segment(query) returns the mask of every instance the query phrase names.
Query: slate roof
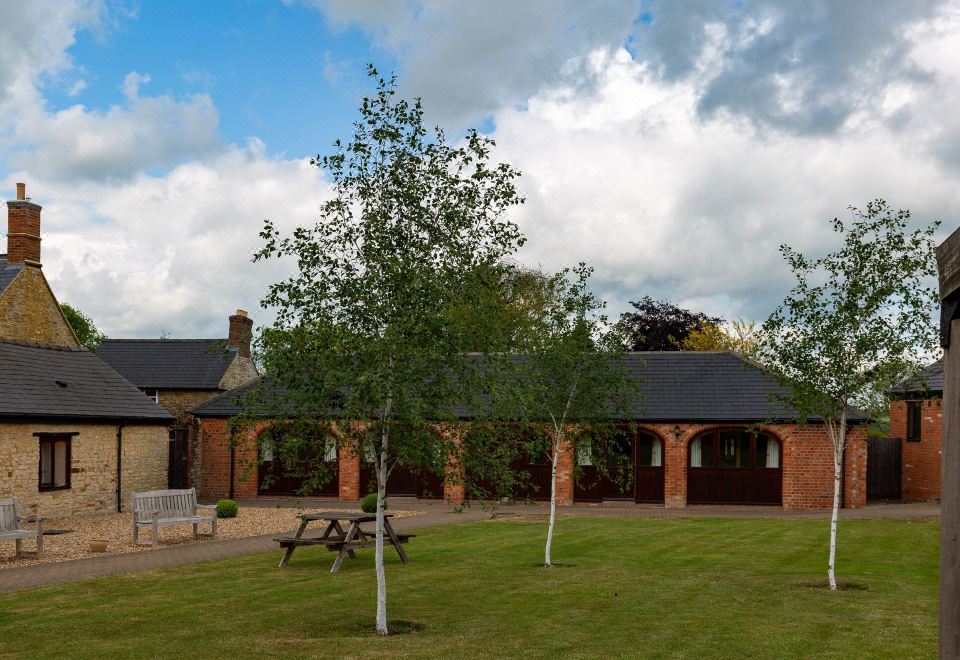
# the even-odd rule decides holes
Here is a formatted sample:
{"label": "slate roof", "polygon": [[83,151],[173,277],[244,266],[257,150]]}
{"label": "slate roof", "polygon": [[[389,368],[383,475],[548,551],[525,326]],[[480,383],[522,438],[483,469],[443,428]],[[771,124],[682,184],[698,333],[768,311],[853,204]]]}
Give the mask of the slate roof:
{"label": "slate roof", "polygon": [[170,424],[175,418],[92,353],[83,348],[56,348],[24,343],[0,342],[0,418],[19,418],[124,420]]}
{"label": "slate roof", "polygon": [[217,390],[224,375],[239,350],[235,347],[228,347],[225,339],[183,339],[179,340],[105,339],[98,348],[96,355],[136,386],[141,388],[197,390]]}
{"label": "slate roof", "polygon": [[938,360],[924,369],[915,377],[906,379],[898,384],[891,390],[891,394],[896,398],[897,395],[917,394],[924,395],[937,395],[942,396],[944,384],[944,369],[942,361]]}
{"label": "slate roof", "polygon": [[[631,377],[640,382],[641,397],[629,412],[629,417],[635,421],[652,422],[732,422],[745,423],[797,419],[797,414],[772,401],[772,395],[782,390],[773,378],[756,365],[731,352],[637,352],[624,354],[622,359]],[[257,384],[253,381],[209,400],[192,411],[197,417],[230,417],[240,412],[236,401]],[[868,415],[851,409],[849,420],[855,424],[869,421]],[[809,422],[820,422],[819,418],[810,418]]]}
{"label": "slate roof", "polygon": [[11,265],[7,262],[5,253],[4,255],[0,255],[0,294],[2,294],[19,272],[23,269],[24,265],[21,263]]}

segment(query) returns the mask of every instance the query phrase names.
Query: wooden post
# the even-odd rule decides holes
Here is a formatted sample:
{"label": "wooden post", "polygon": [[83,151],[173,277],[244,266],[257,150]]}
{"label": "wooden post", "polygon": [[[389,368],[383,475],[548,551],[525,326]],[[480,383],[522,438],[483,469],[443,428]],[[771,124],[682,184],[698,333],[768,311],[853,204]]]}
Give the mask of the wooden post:
{"label": "wooden post", "polygon": [[960,228],[937,248],[941,305],[941,344],[944,349],[944,370],[941,496],[941,541],[939,637],[939,654],[942,659],[960,659]]}

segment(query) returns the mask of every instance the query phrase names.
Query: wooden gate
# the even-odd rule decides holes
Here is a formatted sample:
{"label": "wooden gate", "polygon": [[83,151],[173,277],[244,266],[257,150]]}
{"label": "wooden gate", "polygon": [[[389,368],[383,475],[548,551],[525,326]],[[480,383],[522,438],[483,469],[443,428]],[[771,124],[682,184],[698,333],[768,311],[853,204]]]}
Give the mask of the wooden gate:
{"label": "wooden gate", "polygon": [[169,438],[168,489],[184,489],[189,487],[188,470],[188,457],[189,427],[174,427],[170,429]]}
{"label": "wooden gate", "polygon": [[879,438],[868,440],[867,481],[867,493],[868,499],[901,499],[901,442],[899,438]]}

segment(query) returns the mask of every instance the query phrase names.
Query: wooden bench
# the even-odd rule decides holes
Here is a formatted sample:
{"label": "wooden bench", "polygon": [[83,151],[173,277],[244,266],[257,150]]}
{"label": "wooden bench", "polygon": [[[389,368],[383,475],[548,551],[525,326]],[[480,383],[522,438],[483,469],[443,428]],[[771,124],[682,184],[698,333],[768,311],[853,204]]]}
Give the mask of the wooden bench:
{"label": "wooden bench", "polygon": [[[214,505],[198,505],[195,488],[177,490],[164,490],[136,493],[132,493],[133,531],[134,544],[158,546],[159,534],[159,527],[165,525],[192,524],[195,538],[199,536],[197,527],[200,523],[211,524],[211,538],[216,539],[217,517]],[[149,541],[139,541],[139,531],[140,527],[151,527],[153,538]],[[212,515],[199,515],[197,510],[208,510]]]}
{"label": "wooden bench", "polygon": [[[15,558],[19,560],[22,553],[22,540],[33,538],[36,543],[36,559],[42,558],[43,544],[43,519],[37,516],[26,516],[20,515],[17,498],[0,499],[0,540],[15,540]],[[22,525],[23,521],[37,524],[35,530],[25,529]]]}

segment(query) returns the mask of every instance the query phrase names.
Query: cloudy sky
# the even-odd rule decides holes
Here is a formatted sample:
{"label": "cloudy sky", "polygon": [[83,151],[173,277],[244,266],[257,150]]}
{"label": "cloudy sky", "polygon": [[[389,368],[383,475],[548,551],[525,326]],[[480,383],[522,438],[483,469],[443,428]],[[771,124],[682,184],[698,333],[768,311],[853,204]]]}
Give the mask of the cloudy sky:
{"label": "cloudy sky", "polygon": [[783,242],[815,255],[832,246],[828,220],[878,196],[912,212],[917,226],[942,218],[944,236],[960,223],[960,2],[914,0],[758,1],[500,0],[270,0],[183,2],[112,0],[0,0],[0,193],[12,199],[16,181],[26,181],[28,194],[43,207],[43,268],[59,298],[84,310],[111,337],[223,336],[231,310],[243,306],[262,324],[272,317],[258,305],[268,283],[284,276],[284,265],[250,263],[265,217],[287,228],[311,222],[327,192],[326,178],[306,161],[349,133],[361,97],[371,89],[363,73],[366,62],[398,73],[403,94],[422,97],[430,118],[456,134],[473,125],[497,139],[497,156],[519,167],[527,203],[513,215],[530,240],[519,258],[551,270],[585,260],[596,266],[595,284],[615,314],[646,293],[713,314],[762,320],[782,298],[792,281],[776,249]]}

